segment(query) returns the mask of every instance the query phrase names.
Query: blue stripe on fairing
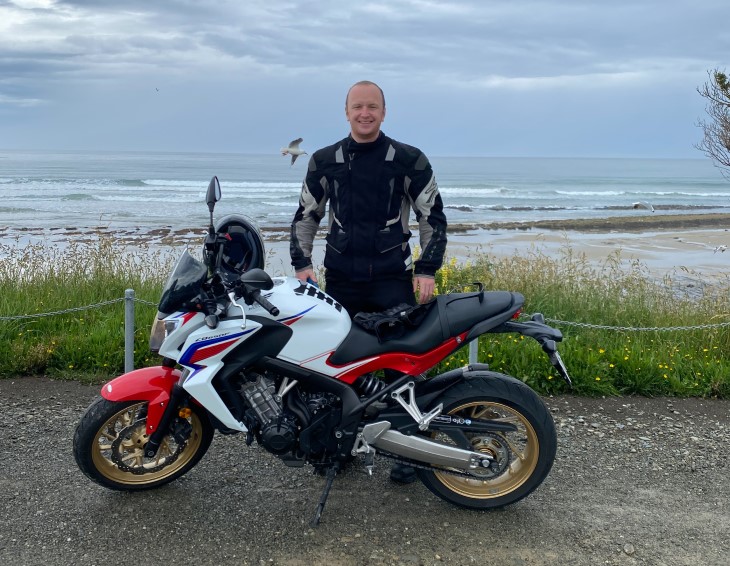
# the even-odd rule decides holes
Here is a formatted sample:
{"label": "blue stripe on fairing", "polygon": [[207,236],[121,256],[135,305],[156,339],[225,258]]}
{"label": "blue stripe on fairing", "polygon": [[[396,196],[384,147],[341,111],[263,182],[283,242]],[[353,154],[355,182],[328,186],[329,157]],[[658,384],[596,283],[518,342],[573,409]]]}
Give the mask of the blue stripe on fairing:
{"label": "blue stripe on fairing", "polygon": [[277,322],[285,322],[285,321],[300,317],[302,316],[316,307],[318,305],[313,305],[313,306],[297,314],[288,317],[282,318],[277,320]]}
{"label": "blue stripe on fairing", "polygon": [[218,337],[200,342],[195,344],[188,349],[180,359],[179,362],[182,365],[188,365],[197,369],[204,367],[197,364],[190,364],[189,361],[197,351],[204,347],[210,346],[220,342],[229,341],[252,332],[257,329],[253,328],[239,333]]}

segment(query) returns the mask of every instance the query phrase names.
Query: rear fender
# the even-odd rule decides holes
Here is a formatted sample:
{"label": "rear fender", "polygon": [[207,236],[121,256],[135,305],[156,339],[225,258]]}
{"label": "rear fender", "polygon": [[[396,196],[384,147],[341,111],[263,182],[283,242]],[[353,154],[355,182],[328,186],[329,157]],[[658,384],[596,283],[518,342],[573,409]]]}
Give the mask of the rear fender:
{"label": "rear fender", "polygon": [[416,396],[419,406],[424,407],[431,406],[433,400],[442,395],[446,390],[463,381],[469,380],[480,372],[489,370],[489,366],[486,364],[475,363],[452,370],[416,384]]}
{"label": "rear fender", "polygon": [[178,369],[161,366],[157,366],[133,370],[114,379],[103,386],[101,392],[102,397],[112,402],[139,401],[147,401],[148,405],[146,433],[150,434],[156,430],[159,425],[163,413],[168,404],[173,386],[178,382],[181,373]]}

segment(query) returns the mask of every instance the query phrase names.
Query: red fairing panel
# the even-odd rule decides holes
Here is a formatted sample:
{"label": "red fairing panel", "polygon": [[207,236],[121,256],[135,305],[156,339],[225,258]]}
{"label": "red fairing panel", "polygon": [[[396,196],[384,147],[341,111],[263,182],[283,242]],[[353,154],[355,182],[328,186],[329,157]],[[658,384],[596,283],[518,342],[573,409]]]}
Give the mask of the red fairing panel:
{"label": "red fairing panel", "polygon": [[156,430],[170,397],[173,386],[179,380],[181,372],[177,369],[160,366],[137,369],[116,378],[103,386],[101,392],[102,397],[112,402],[137,401],[148,401],[147,426],[147,433],[150,434]]}
{"label": "red fairing panel", "polygon": [[[417,355],[400,352],[392,352],[381,355],[368,363],[337,375],[337,379],[352,384],[362,374],[383,369],[393,369],[409,375],[417,375],[433,367],[461,345],[467,333],[465,332],[454,338],[450,338],[434,349],[421,355]],[[328,362],[332,367],[343,367],[332,364]]]}

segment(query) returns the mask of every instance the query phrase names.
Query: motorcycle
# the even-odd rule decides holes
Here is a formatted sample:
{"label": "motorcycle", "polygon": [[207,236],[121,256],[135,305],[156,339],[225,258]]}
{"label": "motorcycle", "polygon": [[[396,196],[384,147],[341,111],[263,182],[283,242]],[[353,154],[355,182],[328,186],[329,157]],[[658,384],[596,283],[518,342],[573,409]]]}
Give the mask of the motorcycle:
{"label": "motorcycle", "polygon": [[452,353],[485,333],[516,333],[537,340],[560,376],[570,384],[570,378],[555,344],[563,339],[560,331],[545,324],[541,313],[519,321],[524,297],[517,292],[477,290],[440,295],[425,305],[392,313],[368,327],[354,322],[340,305],[316,285],[290,277],[271,277],[263,270],[264,248],[259,231],[243,216],[230,215],[214,224],[214,207],[221,197],[220,181],[213,176],[205,197],[211,217],[200,261],[185,249],[169,276],[161,297],[150,337],[150,348],[163,358],[160,366],[135,369],[108,382],[80,419],[73,438],[74,457],[82,472],[95,482],[113,490],[147,490],[172,482],[193,468],[207,452],[216,430],[223,434],[242,434],[248,446],[255,441],[290,467],[309,465],[327,479],[311,523],[318,525],[337,472],[359,460],[372,475],[376,456],[414,467],[421,482],[437,496],[457,506],[477,510],[492,509],[515,503],[535,490],[549,474],[556,452],[556,434],[552,417],[540,397],[523,382],[477,363],[428,377],[426,373]]}

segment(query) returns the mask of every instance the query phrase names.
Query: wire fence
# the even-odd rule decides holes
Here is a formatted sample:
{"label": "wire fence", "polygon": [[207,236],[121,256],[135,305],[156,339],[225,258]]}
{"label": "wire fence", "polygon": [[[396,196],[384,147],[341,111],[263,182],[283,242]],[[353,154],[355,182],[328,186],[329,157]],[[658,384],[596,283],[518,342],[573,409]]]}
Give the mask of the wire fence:
{"label": "wire fence", "polygon": [[717,328],[730,326],[730,322],[716,323],[686,326],[650,327],[641,327],[619,326],[601,325],[588,323],[564,321],[545,317],[545,321],[559,325],[585,328],[606,330],[628,332],[661,332],[686,331]]}
{"label": "wire fence", "polygon": [[[134,333],[135,303],[156,307],[157,303],[135,298],[135,290],[127,289],[124,297],[87,305],[56,311],[26,315],[4,316],[0,317],[0,322],[33,319],[54,316],[100,308],[119,303],[124,301],[125,306],[124,327],[125,357],[125,372],[133,371],[134,367]],[[611,331],[628,332],[667,332],[712,329],[730,326],[730,322],[681,326],[655,327],[640,327],[604,325],[580,322],[567,321],[546,317],[545,321],[558,326],[563,326]],[[477,339],[469,343],[469,363],[477,363],[478,346]]]}
{"label": "wire fence", "polygon": [[135,316],[135,303],[138,303],[150,306],[156,306],[158,304],[135,298],[135,292],[131,289],[126,289],[124,297],[78,307],[73,307],[66,309],[28,315],[4,316],[0,317],[0,322],[5,321],[11,321],[35,319],[66,314],[100,308],[119,303],[123,301],[125,306],[124,325],[124,371],[127,372],[134,370],[134,338],[135,328],[134,324]]}

